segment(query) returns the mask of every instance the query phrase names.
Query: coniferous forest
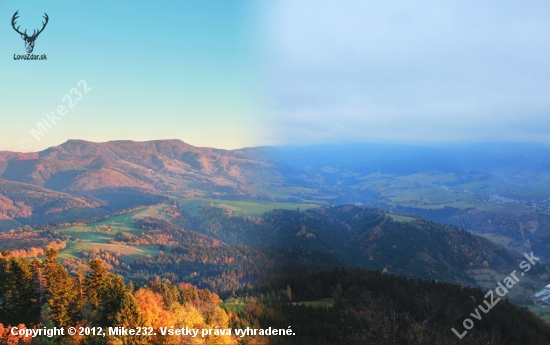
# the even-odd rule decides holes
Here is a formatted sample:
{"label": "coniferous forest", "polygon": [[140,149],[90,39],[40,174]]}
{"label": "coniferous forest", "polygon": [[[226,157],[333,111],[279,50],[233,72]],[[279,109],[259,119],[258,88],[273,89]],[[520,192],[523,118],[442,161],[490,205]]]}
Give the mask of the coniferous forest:
{"label": "coniferous forest", "polygon": [[[28,260],[11,256],[9,252],[4,252],[0,261],[0,342],[6,344],[30,343],[39,344],[61,343],[66,344],[460,344],[547,344],[550,337],[550,327],[532,313],[505,300],[499,302],[481,318],[461,341],[450,329],[454,327],[462,333],[462,321],[484,300],[485,290],[426,280],[419,280],[373,271],[339,268],[313,273],[281,277],[252,288],[239,289],[219,295],[188,283],[177,283],[158,277],[146,283],[138,284],[126,282],[122,276],[109,272],[101,259],[95,258],[90,261],[86,271],[80,270],[72,274],[58,261],[56,250],[50,249],[42,259]],[[21,329],[34,329],[71,326],[80,329],[95,329],[99,334],[80,334],[69,336],[27,338],[10,334],[12,325]],[[200,336],[162,334],[162,327],[231,330],[231,333]],[[289,329],[295,334],[286,336],[249,334],[241,337],[234,331],[240,329]],[[144,328],[144,333],[133,337],[116,334],[106,334],[108,327]]]}

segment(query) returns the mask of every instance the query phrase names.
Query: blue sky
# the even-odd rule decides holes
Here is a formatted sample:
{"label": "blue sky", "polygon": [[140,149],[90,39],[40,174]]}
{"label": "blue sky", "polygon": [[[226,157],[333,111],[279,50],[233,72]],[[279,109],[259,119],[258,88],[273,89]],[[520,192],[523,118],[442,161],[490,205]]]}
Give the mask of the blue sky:
{"label": "blue sky", "polygon": [[[226,148],[272,144],[307,144],[350,141],[411,142],[550,141],[550,26],[547,20],[550,6],[546,1],[517,2],[487,1],[343,1],[282,0],[271,2],[225,1],[118,1],[114,2],[6,1],[0,3],[0,149],[18,151],[22,138],[30,139],[33,152],[74,138],[101,141],[120,139],[145,140],[179,138],[193,145]],[[39,142],[28,133],[45,116],[66,103],[63,99],[80,79],[93,88]],[[30,30],[40,27],[43,13],[48,12],[51,21],[36,42],[34,54],[47,54],[48,61],[13,61],[13,55],[25,53],[24,41],[11,28],[10,20],[16,10],[20,13],[19,25]]]}
{"label": "blue sky", "polygon": [[[255,77],[254,39],[252,7],[246,2],[204,1],[151,2],[147,1],[85,2],[45,1],[21,2],[9,1],[0,3],[0,35],[2,43],[0,73],[0,149],[16,150],[19,139],[25,137],[32,139],[34,150],[62,143],[69,138],[99,141],[122,139],[142,140],[178,138],[196,145],[223,147],[239,147],[258,143]],[[67,103],[61,100],[81,80],[85,80],[93,89],[38,142],[28,133],[44,115]],[[36,42],[34,54],[47,54],[48,61],[13,61],[13,53],[24,54],[24,42],[11,27],[11,17],[17,9],[20,15],[18,22],[22,28],[40,27],[43,13],[47,13],[51,20]]]}

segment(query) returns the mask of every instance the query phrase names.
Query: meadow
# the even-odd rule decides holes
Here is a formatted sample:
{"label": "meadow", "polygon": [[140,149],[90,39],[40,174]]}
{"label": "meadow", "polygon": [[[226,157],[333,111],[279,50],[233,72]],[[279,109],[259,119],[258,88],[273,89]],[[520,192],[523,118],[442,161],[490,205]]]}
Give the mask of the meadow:
{"label": "meadow", "polygon": [[414,220],[415,218],[399,215],[390,214],[389,216],[395,221],[402,222],[409,222]]}
{"label": "meadow", "polygon": [[278,202],[256,201],[223,200],[215,199],[198,198],[188,199],[176,198],[182,205],[182,209],[192,215],[198,215],[201,207],[206,206],[213,205],[213,206],[230,210],[236,214],[241,215],[256,216],[274,209],[280,209],[295,210],[297,209],[304,210],[316,207],[318,205],[311,203],[312,204],[304,203],[284,203]]}
{"label": "meadow", "polygon": [[[75,226],[56,230],[72,237],[73,241],[68,243],[66,248],[60,251],[60,260],[81,257],[83,252],[90,252],[96,249],[120,254],[126,262],[132,261],[141,256],[153,256],[159,253],[158,246],[130,246],[111,243],[117,233],[122,232],[138,235],[144,230],[134,228],[133,224],[134,220],[149,217],[153,217],[168,220],[172,218],[162,211],[172,206],[163,204],[149,207],[124,214],[113,216],[99,222],[89,224],[85,226]],[[215,199],[199,198],[185,199],[181,198],[173,198],[181,203],[183,210],[193,215],[198,215],[201,207],[211,205],[221,208],[228,209],[237,214],[244,215],[256,216],[276,208],[283,209],[295,209],[299,208],[303,210],[316,207],[316,204],[287,203],[251,201],[219,200]]]}
{"label": "meadow", "polygon": [[60,232],[73,237],[74,241],[67,243],[67,247],[59,252],[60,260],[80,257],[82,252],[90,252],[96,249],[114,253],[118,253],[127,261],[132,261],[141,256],[145,256],[149,255],[153,256],[159,253],[158,246],[132,246],[113,244],[110,243],[118,232],[125,232],[137,234],[144,230],[133,228],[133,220],[153,216],[160,218],[164,218],[161,211],[169,206],[166,205],[158,205],[153,207],[148,207],[128,213],[111,217],[99,222],[89,224],[85,226],[79,226],[57,229]]}

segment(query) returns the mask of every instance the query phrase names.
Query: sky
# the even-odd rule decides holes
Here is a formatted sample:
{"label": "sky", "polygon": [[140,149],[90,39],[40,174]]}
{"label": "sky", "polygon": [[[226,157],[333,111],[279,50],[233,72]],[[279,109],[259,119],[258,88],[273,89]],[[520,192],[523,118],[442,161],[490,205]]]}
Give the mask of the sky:
{"label": "sky", "polygon": [[[0,149],[17,151],[20,138],[30,139],[33,151],[60,144],[69,139],[80,139],[96,141],[127,140],[180,139],[194,145],[230,148],[253,145],[260,141],[259,133],[260,124],[256,107],[256,61],[261,60],[254,57],[254,15],[249,13],[254,7],[245,2],[213,1],[103,1],[95,2],[73,1],[2,1],[0,5],[0,60]],[[18,25],[22,28],[40,28],[46,11],[50,22],[37,39],[33,54],[47,54],[47,61],[15,61],[13,54],[25,54],[25,42],[12,28],[11,19],[17,9],[19,13]],[[38,141],[29,133],[45,115],[55,111],[61,105],[68,106],[68,95],[74,100],[80,97],[71,88],[83,89],[77,83],[84,79],[91,90],[71,109]]]}
{"label": "sky", "polygon": [[[0,150],[37,151],[75,138],[94,141],[180,139],[193,145],[232,149],[248,146],[345,142],[440,143],[503,142],[550,142],[550,21],[550,3],[543,1],[516,2],[506,1],[337,1],[283,0],[268,2],[236,1],[121,1],[112,2],[4,1],[0,5]],[[10,25],[14,11],[19,11],[17,25],[30,31],[39,28],[45,11],[50,20],[36,41],[33,54],[48,56],[46,61],[14,60],[14,55],[25,55],[25,43]],[[55,114],[60,106],[70,107],[68,102],[77,103],[63,115]],[[51,122],[47,132],[36,134],[45,120]]]}

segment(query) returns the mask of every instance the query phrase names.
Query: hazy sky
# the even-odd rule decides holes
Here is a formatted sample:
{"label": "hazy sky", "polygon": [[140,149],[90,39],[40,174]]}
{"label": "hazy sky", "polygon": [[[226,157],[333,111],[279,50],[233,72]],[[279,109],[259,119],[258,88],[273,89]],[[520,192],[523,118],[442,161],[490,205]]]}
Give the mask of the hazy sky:
{"label": "hazy sky", "polygon": [[[75,138],[98,141],[121,139],[145,140],[178,138],[194,145],[227,148],[271,144],[361,141],[414,142],[550,141],[550,22],[550,4],[546,1],[515,2],[497,1],[278,1],[268,2],[228,1],[118,1],[114,2],[6,1],[0,3],[0,150],[17,150],[22,139],[27,137],[34,151]],[[44,116],[69,103],[64,97],[80,80],[85,80],[92,90],[38,141],[29,132]],[[12,28],[10,21],[16,9],[21,14],[17,24],[30,31],[41,26],[43,11],[48,13],[51,21],[36,42],[34,54],[47,54],[48,61],[14,61],[13,54],[25,54],[25,43]]]}
{"label": "hazy sky", "polygon": [[278,128],[278,140],[299,142],[354,141],[550,141],[550,1],[333,1],[329,2],[284,0],[275,2],[269,13],[269,36],[272,74],[269,109],[273,128]]}

